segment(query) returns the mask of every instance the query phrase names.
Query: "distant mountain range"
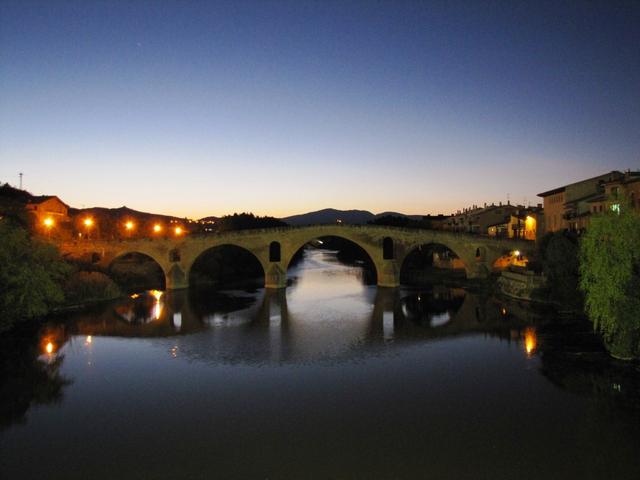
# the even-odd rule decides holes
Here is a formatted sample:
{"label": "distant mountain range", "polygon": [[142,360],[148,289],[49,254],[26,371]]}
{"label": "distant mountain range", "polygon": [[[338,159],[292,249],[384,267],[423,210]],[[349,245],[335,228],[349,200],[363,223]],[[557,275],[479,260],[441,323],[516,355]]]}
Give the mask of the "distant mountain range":
{"label": "distant mountain range", "polygon": [[346,224],[364,224],[375,219],[389,215],[408,218],[415,220],[422,220],[423,215],[408,215],[396,212],[384,212],[377,214],[364,210],[340,210],[329,208],[311,212],[285,217],[281,219],[290,225],[295,226],[318,224],[335,224],[339,220]]}

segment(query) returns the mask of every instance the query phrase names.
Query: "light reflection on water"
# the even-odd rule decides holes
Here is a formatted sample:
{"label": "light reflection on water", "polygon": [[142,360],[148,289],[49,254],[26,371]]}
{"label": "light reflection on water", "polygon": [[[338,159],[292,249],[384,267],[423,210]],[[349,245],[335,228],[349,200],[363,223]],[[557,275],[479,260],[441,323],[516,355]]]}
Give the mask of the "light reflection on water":
{"label": "light reflection on water", "polygon": [[[357,269],[336,263],[331,252],[315,250],[291,274],[296,278],[288,291],[148,292],[93,312],[71,315],[68,322],[44,328],[38,348],[51,382],[64,392],[61,400],[26,411],[26,423],[0,431],[3,451],[0,474],[3,478],[192,478],[471,478],[484,471],[493,478],[598,477],[603,474],[632,479],[638,468],[637,431],[613,402],[604,404],[596,395],[571,395],[566,387],[595,381],[593,376],[578,376],[544,346],[550,341],[532,321],[538,318],[519,303],[506,304],[456,288],[386,289],[365,286]],[[617,446],[598,456],[591,447],[603,438],[615,438]],[[616,375],[611,392],[628,391],[634,383]]]}

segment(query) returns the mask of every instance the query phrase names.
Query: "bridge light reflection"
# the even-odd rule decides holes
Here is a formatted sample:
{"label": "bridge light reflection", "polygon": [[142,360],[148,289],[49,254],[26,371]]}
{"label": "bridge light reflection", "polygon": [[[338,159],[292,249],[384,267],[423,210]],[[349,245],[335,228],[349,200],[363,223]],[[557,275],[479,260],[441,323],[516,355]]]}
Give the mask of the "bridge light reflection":
{"label": "bridge light reflection", "polygon": [[526,327],[524,335],[524,347],[526,352],[528,356],[532,356],[535,351],[537,347],[537,338],[536,331],[534,327]]}
{"label": "bridge light reflection", "polygon": [[162,305],[161,301],[160,301],[163,294],[163,292],[158,290],[151,290],[151,292],[150,292],[155,299],[154,310],[154,316],[156,320],[160,319],[160,317],[162,313]]}

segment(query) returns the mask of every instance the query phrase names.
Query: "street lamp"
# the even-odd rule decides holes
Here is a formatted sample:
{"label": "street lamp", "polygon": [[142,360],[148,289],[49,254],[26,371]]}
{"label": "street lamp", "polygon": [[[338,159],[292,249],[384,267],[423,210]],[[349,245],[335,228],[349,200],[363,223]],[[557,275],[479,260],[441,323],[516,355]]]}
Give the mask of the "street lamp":
{"label": "street lamp", "polygon": [[89,217],[88,217],[84,219],[83,223],[85,227],[86,231],[86,237],[89,238],[89,234],[90,230],[94,223],[93,219]]}
{"label": "street lamp", "polygon": [[178,226],[174,229],[176,237],[182,234],[183,233],[183,229],[179,226]]}
{"label": "street lamp", "polygon": [[47,235],[50,237],[51,230],[54,225],[54,220],[50,217],[46,217],[43,221],[44,226],[47,232]]}
{"label": "street lamp", "polygon": [[155,224],[153,227],[153,231],[154,233],[158,233],[162,230],[162,226],[159,224]]}

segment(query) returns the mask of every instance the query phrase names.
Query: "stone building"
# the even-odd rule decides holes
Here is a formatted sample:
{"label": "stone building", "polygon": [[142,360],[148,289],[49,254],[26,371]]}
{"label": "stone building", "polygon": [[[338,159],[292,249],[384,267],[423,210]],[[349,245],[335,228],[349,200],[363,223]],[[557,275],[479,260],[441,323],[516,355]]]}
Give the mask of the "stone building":
{"label": "stone building", "polygon": [[557,188],[538,194],[538,196],[543,197],[545,232],[552,232],[564,230],[581,231],[588,226],[590,214],[601,212],[610,207],[616,195],[625,195],[631,199],[635,208],[640,208],[638,201],[640,197],[640,172],[629,172],[612,171],[604,174]]}
{"label": "stone building", "polygon": [[33,196],[26,204],[25,208],[35,216],[37,225],[45,225],[52,226],[57,224],[68,223],[70,220],[68,212],[70,207],[56,196]]}
{"label": "stone building", "polygon": [[494,204],[489,205],[485,204],[484,207],[473,206],[459,211],[447,218],[443,225],[443,229],[448,231],[469,233],[482,234],[486,235],[488,230],[489,226],[501,223],[512,214],[514,214],[520,209],[525,207],[512,205],[509,203],[503,205],[501,201],[498,205]]}
{"label": "stone building", "polygon": [[488,226],[486,234],[493,237],[508,238],[514,238],[528,240],[537,240],[540,235],[544,233],[544,215],[542,205],[540,204],[535,207],[524,207],[520,206],[515,212],[511,212],[500,221]]}

